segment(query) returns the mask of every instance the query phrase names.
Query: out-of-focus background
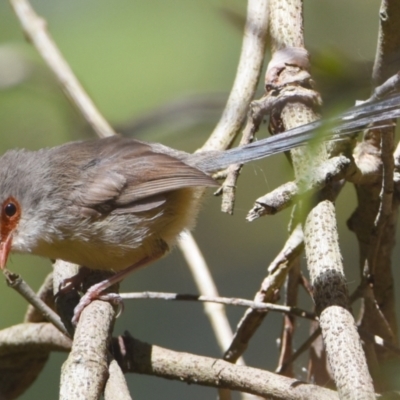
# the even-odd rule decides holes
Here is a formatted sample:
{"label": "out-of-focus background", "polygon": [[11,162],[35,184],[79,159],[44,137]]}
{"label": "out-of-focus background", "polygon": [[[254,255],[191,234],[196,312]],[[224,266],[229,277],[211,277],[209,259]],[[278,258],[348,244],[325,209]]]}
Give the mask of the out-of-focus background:
{"label": "out-of-focus background", "polygon": [[[47,21],[49,30],[74,71],[105,117],[121,131],[145,140],[156,141],[191,152],[201,146],[215,126],[233,81],[239,56],[246,6],[244,0],[117,0],[112,2],[103,0],[38,0],[31,3]],[[210,195],[203,208],[194,234],[210,266],[221,295],[252,299],[266,273],[266,268],[285,242],[290,211],[249,224],[244,220],[255,199],[291,178],[291,170],[284,155],[246,166],[239,183],[235,215],[230,217],[219,212],[220,200]],[[8,3],[3,1],[0,7],[0,153],[17,146],[34,149],[94,136],[59,89],[52,76],[34,49],[25,41],[20,27]],[[332,110],[354,104],[354,99],[368,96],[372,61],[375,53],[379,5],[377,1],[314,1],[305,3],[305,29],[306,45],[311,52],[315,78]],[[124,313],[118,320],[115,333],[120,334],[127,330],[138,339],[176,350],[217,357],[221,354],[200,304],[147,300],[126,303]],[[175,249],[171,255],[130,277],[121,285],[124,291],[152,291],[196,293],[196,288],[179,252]],[[129,375],[128,380],[134,399],[202,399],[215,397],[215,390],[141,375]],[[248,365],[273,370],[277,364],[278,347],[275,340],[281,331],[281,315],[270,314],[252,341],[244,357]],[[337,201],[341,243],[350,291],[358,284],[357,246],[354,236],[346,229],[346,221],[355,208],[354,190],[349,185]],[[53,399],[57,397],[60,370],[65,354],[53,354],[44,371],[22,399]],[[9,264],[10,269],[21,274],[35,289],[51,269],[49,261],[33,257],[13,255]],[[0,329],[21,322],[26,308],[26,302],[0,282]],[[227,311],[233,328],[245,310],[231,307]],[[299,321],[298,346],[308,331],[308,323]],[[166,113],[155,113],[159,118],[143,118],[167,105],[172,108]],[[303,359],[298,362],[298,378],[305,378],[302,368]],[[302,306],[311,307],[310,301],[303,301]],[[265,128],[257,137],[268,135]]]}

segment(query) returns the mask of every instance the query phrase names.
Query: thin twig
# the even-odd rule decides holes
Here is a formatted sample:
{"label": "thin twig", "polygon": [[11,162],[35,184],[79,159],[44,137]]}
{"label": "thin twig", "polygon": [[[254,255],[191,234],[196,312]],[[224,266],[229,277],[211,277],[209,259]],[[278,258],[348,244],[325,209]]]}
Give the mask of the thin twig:
{"label": "thin twig", "polygon": [[288,358],[285,361],[275,372],[280,374],[284,372],[287,367],[288,366],[294,362],[300,355],[306,351],[317,338],[321,333],[321,329],[319,328],[314,331],[298,349]]}
{"label": "thin twig", "polygon": [[394,160],[393,156],[394,146],[394,128],[384,128],[382,129],[374,129],[374,135],[380,134],[380,156],[382,163],[382,181],[379,197],[380,199],[379,208],[375,218],[374,225],[371,233],[367,258],[365,264],[364,271],[364,275],[370,276],[374,276],[379,258],[382,234],[392,210],[392,202],[394,187],[393,177],[394,171]]}
{"label": "thin twig", "polygon": [[[243,164],[234,164],[229,166],[227,170],[227,175],[225,180],[223,184],[220,189],[220,192],[222,192],[222,200],[221,211],[233,215],[234,204],[236,195],[236,184]],[[256,131],[253,124],[247,124],[240,141],[239,146],[243,146],[249,144],[254,140],[254,136]]]}
{"label": "thin twig", "polygon": [[31,304],[38,310],[43,314],[43,316],[65,335],[70,338],[70,336],[59,316],[48,306],[41,300],[29,285],[18,275],[11,272],[5,269],[3,272],[6,278],[8,286],[9,286],[15,290]]}
{"label": "thin twig", "polygon": [[[264,56],[268,22],[268,0],[249,0],[248,5],[245,30],[241,54],[236,77],[227,103],[219,122],[211,135],[200,151],[215,150],[223,150],[230,146],[240,129],[246,115],[250,102],[254,95],[261,71]],[[187,250],[187,243],[179,241],[178,246],[185,257],[201,294],[218,294],[210,272],[200,252],[195,264],[194,259]],[[225,351],[231,340],[232,332],[225,315],[220,312],[214,316],[214,311],[218,310],[214,307],[207,313],[217,335],[217,340]],[[199,249],[191,235],[189,239],[194,249]],[[205,277],[206,284],[202,283]]]}
{"label": "thin twig", "polygon": [[[53,289],[53,274],[52,272],[47,275],[37,293],[38,297],[53,310],[55,309],[55,301]],[[30,304],[29,305],[24,318],[24,322],[42,322],[46,321],[42,313]]]}
{"label": "thin twig", "polygon": [[397,74],[391,76],[383,83],[379,86],[375,88],[372,95],[364,102],[373,102],[383,98],[388,95],[396,92],[399,91],[400,87],[400,72],[395,73]]}
{"label": "thin twig", "polygon": [[236,298],[217,297],[200,295],[154,292],[142,292],[140,293],[122,293],[121,297],[126,300],[151,299],[173,301],[190,301],[209,302],[233,306],[248,307],[257,311],[274,311],[292,315],[312,320],[315,320],[315,314],[301,309],[300,308],[274,304],[254,301],[244,299]]}
{"label": "thin twig", "polygon": [[400,357],[400,348],[396,345],[386,340],[379,336],[365,330],[366,329],[359,328],[360,335],[366,340],[370,341],[376,345],[384,348],[395,354],[398,357]]}
{"label": "thin twig", "polygon": [[[294,343],[293,343],[296,327],[296,318],[292,315],[285,314],[283,319],[281,336],[280,337],[280,352],[278,362],[278,367],[286,363],[293,353],[293,349]],[[298,302],[299,282],[300,272],[300,258],[297,257],[286,278],[285,287],[284,301],[285,305],[295,306]],[[293,367],[290,364],[291,368],[286,368],[285,376],[294,377]]]}
{"label": "thin twig", "polygon": [[252,221],[264,215],[272,215],[291,206],[299,197],[305,195],[310,196],[316,191],[321,189],[326,186],[327,182],[336,182],[344,178],[352,165],[352,161],[343,155],[331,158],[320,165],[311,178],[305,182],[288,182],[284,184],[256,200],[255,204],[246,217],[247,221]]}

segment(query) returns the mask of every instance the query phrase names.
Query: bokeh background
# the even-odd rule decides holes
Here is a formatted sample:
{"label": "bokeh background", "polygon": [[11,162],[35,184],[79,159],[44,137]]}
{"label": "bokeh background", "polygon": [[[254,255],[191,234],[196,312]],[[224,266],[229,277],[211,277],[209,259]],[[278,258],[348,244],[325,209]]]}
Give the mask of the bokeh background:
{"label": "bokeh background", "polygon": [[[155,141],[192,152],[205,141],[217,121],[234,78],[241,45],[241,35],[246,7],[244,0],[117,0],[112,2],[104,0],[36,0],[31,3],[47,21],[49,30],[74,71],[105,117],[122,132],[146,140]],[[250,223],[244,219],[254,200],[293,177],[286,158],[282,155],[247,166],[240,179],[235,214],[230,217],[219,212],[220,200],[210,195],[203,208],[194,234],[210,266],[221,295],[252,299],[270,263],[286,239],[290,211]],[[14,147],[35,149],[93,136],[83,120],[65,98],[45,65],[24,37],[8,2],[1,1],[0,9],[0,153]],[[375,52],[378,23],[379,2],[370,0],[305,1],[305,42],[311,52],[315,78],[330,109],[336,110],[354,104],[355,99],[369,96],[372,60]],[[141,340],[176,350],[217,357],[221,355],[201,304],[147,300],[125,303],[125,313],[118,319],[115,334],[127,331]],[[196,288],[179,252],[175,249],[171,255],[130,277],[122,286],[123,291],[154,291],[196,293]],[[193,399],[216,398],[215,390],[141,375],[129,375],[128,380],[134,399]],[[276,340],[279,336],[282,322],[280,315],[270,314],[253,339],[244,358],[249,365],[274,370],[279,352]],[[351,292],[358,284],[357,243],[346,227],[346,221],[355,208],[354,190],[348,185],[338,200],[338,222],[346,272]],[[53,354],[44,371],[22,399],[57,399],[60,368],[65,358],[65,354]],[[33,257],[13,255],[9,264],[10,269],[21,274],[36,290],[51,269],[49,261]],[[26,309],[26,302],[4,284],[0,284],[0,329],[21,322]],[[170,104],[186,104],[185,112],[167,113],[167,117],[156,123],[154,118],[143,118]],[[227,312],[233,328],[245,310],[229,307]],[[296,345],[301,343],[308,331],[308,323],[299,321]],[[304,357],[296,364],[299,378],[305,378]],[[303,307],[311,307],[310,302],[302,298]],[[268,135],[265,128],[257,137]],[[393,260],[399,260],[399,247]]]}

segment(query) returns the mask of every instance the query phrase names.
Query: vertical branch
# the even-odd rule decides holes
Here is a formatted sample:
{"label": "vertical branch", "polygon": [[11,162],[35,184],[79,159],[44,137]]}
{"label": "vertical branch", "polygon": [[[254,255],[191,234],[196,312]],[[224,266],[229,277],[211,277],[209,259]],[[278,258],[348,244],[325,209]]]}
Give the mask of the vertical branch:
{"label": "vertical branch", "polygon": [[[283,375],[290,377],[294,377],[293,367],[292,363],[288,364],[287,362],[293,354],[293,340],[296,324],[296,316],[285,314],[283,317],[283,323],[280,344],[280,355],[277,370],[280,370]],[[300,258],[297,257],[286,279],[285,286],[285,304],[289,306],[297,306],[298,288],[300,277]],[[282,369],[282,365],[286,365],[286,369]]]}
{"label": "vertical branch", "polygon": [[396,74],[399,70],[400,40],[399,26],[398,24],[400,16],[400,5],[398,1],[394,0],[382,0],[379,12],[379,30],[377,47],[375,60],[373,70],[373,81],[375,87],[381,84],[391,76]]}
{"label": "vertical branch", "polygon": [[[369,285],[364,292],[363,306],[361,318],[361,328],[382,337],[391,342],[397,342],[397,329],[396,306],[394,294],[394,283],[392,271],[392,254],[395,241],[399,201],[397,196],[393,196],[394,190],[394,161],[393,156],[395,127],[391,128],[379,129],[371,129],[365,132],[364,139],[356,149],[355,160],[359,168],[366,173],[369,179],[367,183],[355,184],[358,201],[358,205],[349,222],[349,226],[355,233],[359,242],[360,254],[360,272],[364,279]],[[379,16],[379,32],[376,55],[373,71],[373,82],[376,87],[399,70],[400,66],[399,60],[400,36],[398,25],[400,18],[400,3],[392,0],[382,0]],[[368,359],[379,390],[390,390],[390,385],[386,375],[382,373],[380,366],[384,362],[392,359],[393,355],[385,349],[375,346],[371,343],[366,343]]]}
{"label": "vertical branch", "polygon": [[[349,309],[349,300],[338,241],[335,210],[329,188],[321,194],[321,200],[311,210],[306,218],[304,226],[304,238],[307,262],[314,293],[314,298],[329,361],[339,393],[341,398],[354,398],[354,392],[359,399],[374,399],[374,389],[354,321]],[[274,57],[291,48],[304,48],[302,10],[302,2],[298,0],[270,0],[270,30],[274,53]],[[275,127],[283,126],[286,130],[318,119],[312,106],[295,99],[284,106],[281,112],[272,113]],[[297,179],[303,179],[313,173],[320,163],[328,158],[325,144],[318,144],[312,153],[303,148],[291,152]],[[306,63],[297,62],[295,58],[292,62],[279,64],[279,58],[274,65],[275,71],[267,72],[267,85],[274,88],[285,87],[286,82],[293,82],[293,77],[303,70]],[[279,69],[275,69],[278,63]]]}
{"label": "vertical branch", "polygon": [[108,366],[108,345],[111,339],[111,335],[114,317],[111,304],[107,302],[95,301],[86,307],[82,312],[76,332],[69,357],[63,365],[60,386],[60,400],[95,400],[100,399],[109,375]]}

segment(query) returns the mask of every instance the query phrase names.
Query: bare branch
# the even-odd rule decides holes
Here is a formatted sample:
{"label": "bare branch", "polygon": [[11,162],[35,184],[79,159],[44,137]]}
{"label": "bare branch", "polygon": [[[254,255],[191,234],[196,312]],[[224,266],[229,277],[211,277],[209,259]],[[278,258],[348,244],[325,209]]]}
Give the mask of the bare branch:
{"label": "bare branch", "polygon": [[315,319],[315,314],[295,307],[280,305],[270,303],[253,301],[237,298],[218,297],[199,295],[153,292],[142,292],[140,293],[122,293],[121,297],[127,300],[152,299],[174,301],[188,301],[209,302],[227,305],[246,307],[259,311],[270,311],[283,312],[283,313],[308,319],[313,320]]}
{"label": "bare branch", "polygon": [[[240,164],[234,164],[229,166],[227,170],[227,176],[225,181],[220,189],[222,192],[223,196],[222,200],[221,211],[232,215],[233,213],[234,204],[236,192],[236,183],[240,173],[242,165]],[[245,129],[242,136],[239,146],[245,145],[253,141],[255,132],[254,129]]]}
{"label": "bare branch", "polygon": [[277,400],[298,399],[319,400],[338,399],[337,394],[333,391],[261,370],[244,366],[238,366],[225,361],[181,352],[177,352],[140,342],[126,334],[118,341],[114,341],[114,353],[117,354],[122,343],[123,350],[121,355],[117,358],[125,371],[157,376],[169,379],[215,387],[227,388]]}
{"label": "bare branch", "polygon": [[[53,289],[53,275],[51,272],[45,279],[42,285],[37,292],[37,296],[47,305],[52,309],[55,309]],[[46,320],[41,312],[34,307],[33,305],[29,304],[24,320],[24,322],[45,322]]]}
{"label": "bare branch", "polygon": [[254,206],[249,212],[246,218],[248,221],[252,221],[264,215],[272,215],[291,206],[296,201],[299,196],[310,195],[314,192],[323,188],[328,183],[335,182],[344,178],[352,166],[352,162],[346,157],[342,155],[330,159],[321,164],[312,176],[306,182],[290,182],[286,183],[269,193],[257,199]]}
{"label": "bare branch", "polygon": [[[284,314],[280,339],[280,352],[278,362],[278,369],[282,364],[286,364],[287,360],[292,356],[293,352],[295,331],[297,326],[295,315]],[[286,278],[286,281],[284,287],[284,301],[285,305],[289,305],[294,308],[298,302],[298,295],[301,271],[300,268],[300,257],[297,257],[290,270]],[[295,377],[293,365],[289,363],[289,367],[282,373],[286,376],[291,377]]]}
{"label": "bare branch", "polygon": [[53,325],[49,323],[23,323],[0,331],[0,356],[5,356],[9,357],[10,353],[19,353],[22,347],[27,349],[53,351],[69,351],[71,347],[71,340],[63,334]]}
{"label": "bare branch", "polygon": [[109,365],[109,377],[107,380],[104,390],[104,400],[132,400],[127,385],[125,377],[120,367],[117,362],[113,359]]}
{"label": "bare branch", "polygon": [[387,79],[399,71],[399,61],[400,35],[398,29],[398,23],[400,16],[400,8],[398,2],[391,0],[382,0],[379,12],[379,30],[377,47],[373,70],[373,76],[374,86],[378,86]]}
{"label": "bare branch", "polygon": [[[321,201],[311,210],[306,219],[304,229],[304,239],[307,259],[316,307],[329,360],[340,396],[344,398],[351,398],[355,390],[359,399],[375,399],[374,389],[353,317],[348,310],[349,303],[346,282],[343,271],[342,260],[339,248],[335,212],[329,187],[322,195]],[[304,48],[302,6],[301,0],[271,0],[270,5],[271,18],[270,29],[273,51],[277,53],[283,49]],[[271,127],[277,132],[315,121],[318,117],[314,108],[297,98],[275,112],[271,119]],[[312,152],[305,149],[298,149],[291,151],[295,172],[297,179],[306,180],[328,157],[327,147],[321,143],[316,145]],[[296,77],[301,75],[302,71],[307,70],[303,62],[288,64],[282,63],[278,73],[267,70],[266,85],[277,91],[288,86],[296,85]],[[312,86],[311,77],[307,83]]]}
{"label": "bare branch", "polygon": [[77,400],[81,399],[90,400],[99,400],[109,375],[108,356],[108,344],[111,338],[111,333],[115,315],[112,307],[110,303],[101,301],[94,301],[84,309],[81,315],[76,331],[70,354],[63,366],[60,387],[60,399],[65,400]]}
{"label": "bare branch", "polygon": [[397,74],[391,76],[383,83],[379,86],[374,89],[373,93],[368,100],[364,101],[367,102],[373,102],[378,100],[384,97],[389,95],[391,93],[398,92],[400,87],[400,72],[395,73]]}
{"label": "bare branch", "polygon": [[298,349],[288,358],[285,361],[282,365],[278,366],[277,370],[275,372],[280,374],[284,373],[284,372],[288,366],[294,362],[300,355],[306,351],[321,333],[321,329],[320,328],[316,330],[315,330]]}
{"label": "bare branch", "polygon": [[1,368],[0,391],[0,397],[6,399],[13,399],[19,397],[33,382],[41,372],[47,361],[51,351],[68,351],[71,346],[71,340],[64,335],[53,325],[49,323],[25,323],[8,328],[0,331],[0,364]]}
{"label": "bare branch", "polygon": [[[396,338],[398,329],[396,311],[396,303],[394,293],[394,282],[392,270],[392,255],[395,241],[398,218],[399,197],[393,196],[394,186],[393,178],[395,174],[393,157],[395,124],[390,128],[381,128],[374,126],[364,133],[364,140],[357,146],[355,154],[355,160],[359,169],[368,172],[369,181],[365,183],[356,183],[358,206],[348,223],[349,227],[357,236],[360,249],[360,272],[362,279],[367,281],[370,286],[366,288],[361,317],[361,330],[379,335],[386,340],[391,341]],[[398,76],[391,77],[393,73],[397,75],[400,68],[399,48],[400,44],[400,33],[398,29],[398,21],[400,17],[400,8],[398,2],[390,0],[381,1],[378,40],[372,78],[375,86],[382,85],[376,88],[370,100],[394,89],[398,83]],[[365,348],[369,363],[371,372],[381,385],[381,389],[385,390],[386,380],[382,379],[381,363],[386,363],[394,356],[384,348],[379,348],[370,342],[366,342]]]}

